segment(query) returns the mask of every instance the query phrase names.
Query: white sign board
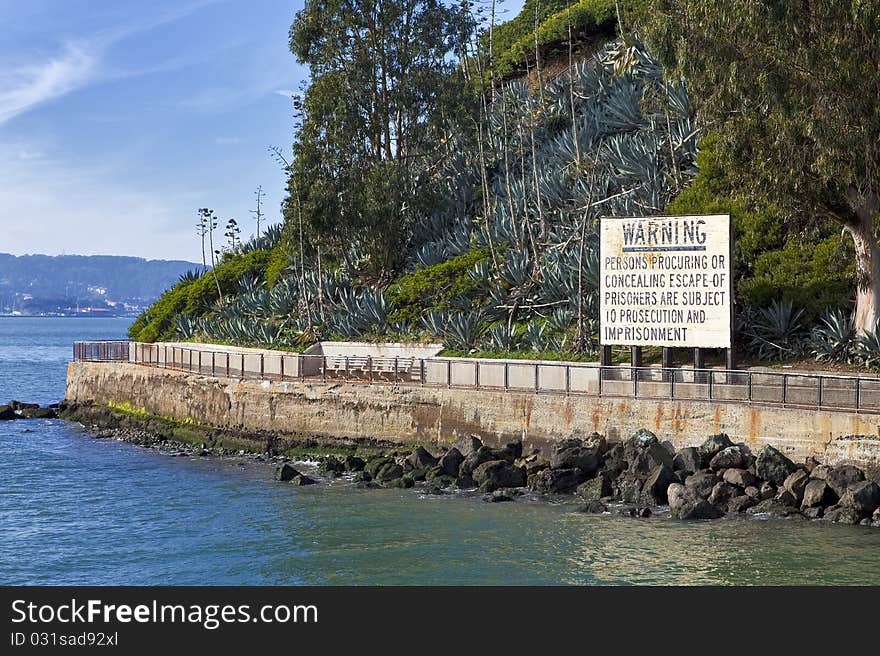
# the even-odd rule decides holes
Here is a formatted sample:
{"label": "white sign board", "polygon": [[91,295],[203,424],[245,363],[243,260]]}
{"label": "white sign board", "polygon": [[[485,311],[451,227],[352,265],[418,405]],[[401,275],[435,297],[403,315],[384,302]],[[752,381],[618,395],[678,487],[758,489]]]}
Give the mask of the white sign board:
{"label": "white sign board", "polygon": [[729,215],[677,216],[628,218],[609,217],[600,219],[600,344],[605,345],[723,348],[731,347],[731,252]]}

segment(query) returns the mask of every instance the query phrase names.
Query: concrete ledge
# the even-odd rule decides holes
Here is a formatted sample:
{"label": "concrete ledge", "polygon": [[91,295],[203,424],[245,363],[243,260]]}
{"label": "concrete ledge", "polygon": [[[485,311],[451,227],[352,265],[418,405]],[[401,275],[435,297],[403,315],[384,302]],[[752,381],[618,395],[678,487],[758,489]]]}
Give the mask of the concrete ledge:
{"label": "concrete ledge", "polygon": [[876,475],[880,470],[880,415],[764,406],[737,402],[576,396],[495,390],[381,384],[277,382],[215,378],[118,362],[71,362],[68,369],[67,400],[80,401],[127,403],[152,413],[181,419],[190,418],[218,427],[344,437],[362,437],[430,445],[448,445],[460,435],[474,433],[492,445],[522,438],[526,450],[537,448],[547,453],[554,442],[577,433],[600,432],[612,440],[626,438],[639,427],[646,427],[678,448],[700,444],[709,434],[724,432],[736,441],[745,442],[754,452],[769,443],[799,463],[810,454],[829,464],[853,463]]}

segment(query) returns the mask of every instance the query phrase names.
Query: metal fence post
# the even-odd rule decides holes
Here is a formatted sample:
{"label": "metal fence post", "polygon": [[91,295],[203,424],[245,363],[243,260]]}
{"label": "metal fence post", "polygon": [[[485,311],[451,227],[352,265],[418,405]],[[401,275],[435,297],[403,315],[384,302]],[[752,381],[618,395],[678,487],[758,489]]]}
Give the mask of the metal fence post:
{"label": "metal fence post", "polygon": [[452,375],[451,374],[451,360],[447,359],[446,364],[447,362],[447,388],[451,388]]}
{"label": "metal fence post", "polygon": [[504,364],[503,379],[503,383],[504,389],[506,392],[509,388],[509,364],[506,360]]}
{"label": "metal fence post", "polygon": [[750,404],[752,401],[752,373],[750,370],[747,375],[747,400]]}
{"label": "metal fence post", "polygon": [[345,381],[348,382],[350,378],[349,369],[349,356],[346,355],[344,358],[345,371],[344,374]]}
{"label": "metal fence post", "polygon": [[245,379],[245,354],[241,352],[241,376],[242,380]]}
{"label": "metal fence post", "polygon": [[708,397],[710,401],[713,400],[713,385],[714,371],[710,369],[707,373],[708,379]]}
{"label": "metal fence post", "polygon": [[783,408],[786,404],[787,396],[787,381],[788,377],[787,374],[783,374],[782,387],[782,402]]}
{"label": "metal fence post", "polygon": [[280,354],[280,379],[283,383],[284,379],[284,354]]}
{"label": "metal fence post", "polygon": [[228,351],[226,354],[226,377],[228,378],[230,374],[230,354]]}
{"label": "metal fence post", "polygon": [[479,360],[475,360],[474,364],[475,366],[474,378],[475,380],[475,388],[480,389],[480,377]]}
{"label": "metal fence post", "polygon": [[821,408],[823,404],[823,377],[819,375],[818,380],[818,395],[817,393],[818,398],[817,407]]}
{"label": "metal fence post", "polygon": [[631,370],[632,382],[633,394],[633,398],[638,398],[638,377],[639,371],[637,367],[632,367]]}
{"label": "metal fence post", "polygon": [[374,378],[373,373],[373,369],[372,356],[367,356],[368,372],[369,382],[372,384]]}
{"label": "metal fence post", "polygon": [[395,356],[394,361],[394,370],[393,374],[394,380],[395,382],[399,382],[398,375],[398,356]]}
{"label": "metal fence post", "polygon": [[570,391],[570,366],[566,364],[564,365],[565,385],[565,395],[569,397]]}
{"label": "metal fence post", "polygon": [[322,381],[326,383],[326,355],[322,355],[321,372],[322,370]]}
{"label": "metal fence post", "polygon": [[856,379],[855,394],[856,408],[857,412],[860,408],[860,398],[861,394],[860,383],[860,379],[858,376]]}
{"label": "metal fence post", "polygon": [[263,380],[264,378],[265,371],[264,354],[260,352],[260,380]]}
{"label": "metal fence post", "polygon": [[425,368],[425,362],[424,358],[420,358],[420,379],[421,385],[425,385],[426,381]]}
{"label": "metal fence post", "polygon": [[539,388],[539,366],[536,362],[534,372],[534,390],[537,395]]}
{"label": "metal fence post", "polygon": [[670,378],[670,399],[675,399],[675,371],[676,370],[672,369],[669,374]]}

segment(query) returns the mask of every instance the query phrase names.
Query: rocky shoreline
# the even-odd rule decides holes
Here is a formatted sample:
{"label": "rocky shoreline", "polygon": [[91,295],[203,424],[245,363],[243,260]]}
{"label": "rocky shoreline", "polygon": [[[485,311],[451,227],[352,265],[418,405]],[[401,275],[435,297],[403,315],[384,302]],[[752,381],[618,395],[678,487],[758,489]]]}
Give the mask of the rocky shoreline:
{"label": "rocky shoreline", "polygon": [[[344,477],[360,488],[414,488],[425,494],[464,493],[481,496],[486,502],[508,502],[520,497],[580,502],[576,510],[593,514],[616,513],[637,517],[659,515],[684,520],[711,520],[728,516],[796,518],[880,527],[880,484],[855,465],[827,466],[812,457],[798,465],[770,445],[753,454],[745,444],[735,444],[724,434],[710,436],[698,447],[675,449],[644,428],[623,441],[609,444],[599,433],[559,441],[548,459],[537,452],[524,455],[522,442],[512,442],[498,449],[486,445],[476,436],[461,437],[450,448],[436,451],[421,446],[409,448],[373,441],[244,434],[208,428],[183,427],[183,439],[175,439],[178,423],[162,418],[132,415],[97,406],[60,403],[52,409],[60,417],[82,423],[98,437],[111,437],[177,455],[243,457],[275,465],[275,479],[286,484],[309,485]],[[297,470],[297,460],[318,460],[317,472]],[[24,414],[23,403],[16,412]]]}

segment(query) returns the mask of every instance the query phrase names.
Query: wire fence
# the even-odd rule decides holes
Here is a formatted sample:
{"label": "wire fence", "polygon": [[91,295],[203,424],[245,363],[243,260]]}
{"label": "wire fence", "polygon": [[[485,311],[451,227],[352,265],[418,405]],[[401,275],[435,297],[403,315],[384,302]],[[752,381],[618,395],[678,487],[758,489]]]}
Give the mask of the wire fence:
{"label": "wire fence", "polygon": [[317,355],[220,347],[104,341],[100,342],[75,342],[73,350],[74,361],[123,362],[208,376],[245,380],[338,382],[497,390],[549,394],[746,403],[787,407],[870,413],[880,413],[880,378],[813,373],[712,369],[612,366],[591,363],[453,358],[353,355]]}

